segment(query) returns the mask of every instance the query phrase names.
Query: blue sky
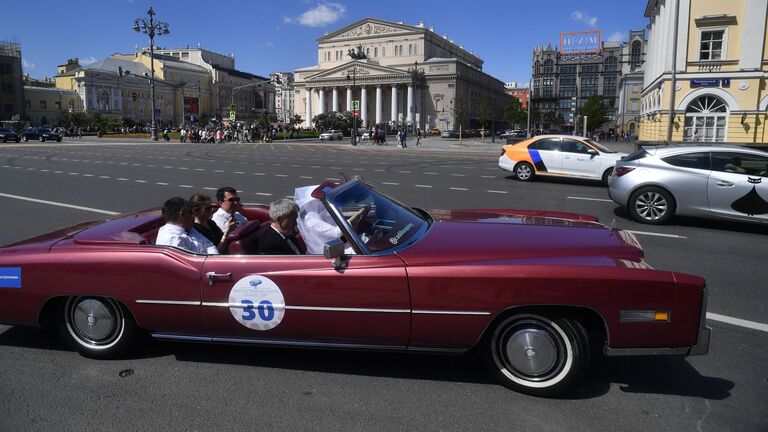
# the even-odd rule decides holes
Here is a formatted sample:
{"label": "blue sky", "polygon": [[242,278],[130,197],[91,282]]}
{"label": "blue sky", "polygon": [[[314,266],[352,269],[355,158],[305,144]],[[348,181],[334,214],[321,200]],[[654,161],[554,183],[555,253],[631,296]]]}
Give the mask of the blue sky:
{"label": "blue sky", "polygon": [[133,18],[145,16],[149,6],[153,6],[159,18],[169,24],[171,33],[156,39],[156,44],[163,47],[202,47],[213,51],[235,55],[237,69],[261,75],[276,71],[289,71],[317,63],[316,40],[326,32],[334,31],[365,17],[372,17],[415,25],[422,20],[437,32],[478,53],[484,61],[484,71],[503,81],[528,82],[533,46],[557,42],[561,31],[602,30],[604,39],[626,39],[629,29],[643,29],[648,22],[643,13],[647,0],[477,0],[473,1],[413,0],[362,1],[340,0],[324,1],[288,0],[269,1],[259,0],[200,1],[196,0],[98,0],[38,1],[2,0],[3,20],[0,39],[21,41],[25,71],[34,77],[54,76],[57,65],[65,62],[67,58],[78,57],[84,63],[95,61],[117,52],[132,52],[135,46],[149,46],[146,36],[132,31]]}

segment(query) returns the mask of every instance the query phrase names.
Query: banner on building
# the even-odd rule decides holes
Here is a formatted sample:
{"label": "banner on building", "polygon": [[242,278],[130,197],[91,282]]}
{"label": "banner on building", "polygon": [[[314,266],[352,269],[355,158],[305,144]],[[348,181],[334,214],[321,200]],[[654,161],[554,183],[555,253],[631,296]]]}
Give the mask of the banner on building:
{"label": "banner on building", "polygon": [[564,55],[574,55],[597,54],[601,52],[602,46],[602,33],[598,30],[593,31],[581,32],[565,32],[560,34],[560,53]]}
{"label": "banner on building", "polygon": [[199,99],[196,97],[186,97],[186,95],[183,99],[184,103],[184,114],[186,115],[199,114]]}

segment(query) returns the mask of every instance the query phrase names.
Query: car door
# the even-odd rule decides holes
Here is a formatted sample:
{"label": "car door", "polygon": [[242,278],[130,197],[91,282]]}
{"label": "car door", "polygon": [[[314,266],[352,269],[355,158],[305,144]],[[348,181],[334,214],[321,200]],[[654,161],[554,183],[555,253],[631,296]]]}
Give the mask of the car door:
{"label": "car door", "polygon": [[402,260],[395,256],[350,256],[347,269],[336,270],[328,259],[317,255],[287,256],[221,256],[209,256],[204,265],[203,276],[202,301],[207,331],[216,339],[262,343],[293,344],[319,344],[323,346],[376,346],[392,348],[405,348],[410,336],[410,299],[406,273]]}
{"label": "car door", "polygon": [[653,176],[656,180],[672,193],[676,204],[678,214],[699,215],[705,215],[709,213],[709,203],[707,195],[708,180],[712,171],[711,170],[710,151],[688,151],[660,158],[663,162],[671,166]]}
{"label": "car door", "polygon": [[591,148],[580,141],[569,138],[563,138],[561,145],[563,162],[563,172],[568,175],[581,177],[598,178],[602,175],[599,156],[596,151],[592,149],[594,153],[590,153]]}
{"label": "car door", "polygon": [[560,138],[543,138],[531,143],[528,147],[528,151],[530,158],[534,165],[537,173],[546,174],[559,174],[562,170],[562,158],[560,150]]}
{"label": "car door", "polygon": [[768,157],[735,151],[727,152],[712,152],[712,158],[713,170],[708,181],[708,197],[711,212],[719,216],[758,221],[768,221]]}

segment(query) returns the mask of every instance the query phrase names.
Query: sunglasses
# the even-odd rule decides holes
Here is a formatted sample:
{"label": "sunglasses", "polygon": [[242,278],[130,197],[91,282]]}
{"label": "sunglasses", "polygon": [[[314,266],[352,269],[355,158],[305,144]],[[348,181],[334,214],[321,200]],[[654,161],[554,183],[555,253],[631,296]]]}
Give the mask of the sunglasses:
{"label": "sunglasses", "polygon": [[241,202],[241,198],[239,197],[232,197],[225,200],[231,203],[237,203]]}

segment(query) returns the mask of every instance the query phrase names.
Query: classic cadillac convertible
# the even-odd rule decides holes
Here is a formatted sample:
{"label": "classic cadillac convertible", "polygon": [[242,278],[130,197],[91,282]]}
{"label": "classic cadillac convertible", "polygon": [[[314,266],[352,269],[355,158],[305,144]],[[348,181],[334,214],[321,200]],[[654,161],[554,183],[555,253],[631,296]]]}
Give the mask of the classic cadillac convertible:
{"label": "classic cadillac convertible", "polygon": [[[642,248],[632,234],[600,225],[594,217],[576,214],[517,210],[425,210],[405,206],[359,179],[340,184],[328,183],[315,189],[311,196],[320,200],[344,233],[343,239],[326,243],[325,255],[265,256],[253,255],[260,236],[268,226],[268,208],[262,205],[246,206],[243,211],[250,221],[229,235],[229,255],[206,256],[152,243],[162,220],[158,209],[82,224],[0,248],[0,323],[58,328],[70,346],[89,358],[115,357],[137,347],[134,342],[145,333],[162,340],[446,353],[457,354],[479,349],[499,382],[519,392],[551,397],[576,385],[589,367],[590,357],[601,351],[607,355],[694,355],[707,353],[711,331],[705,324],[707,290],[701,277],[652,269],[644,260]],[[353,227],[346,216],[364,208],[363,221]]]}

